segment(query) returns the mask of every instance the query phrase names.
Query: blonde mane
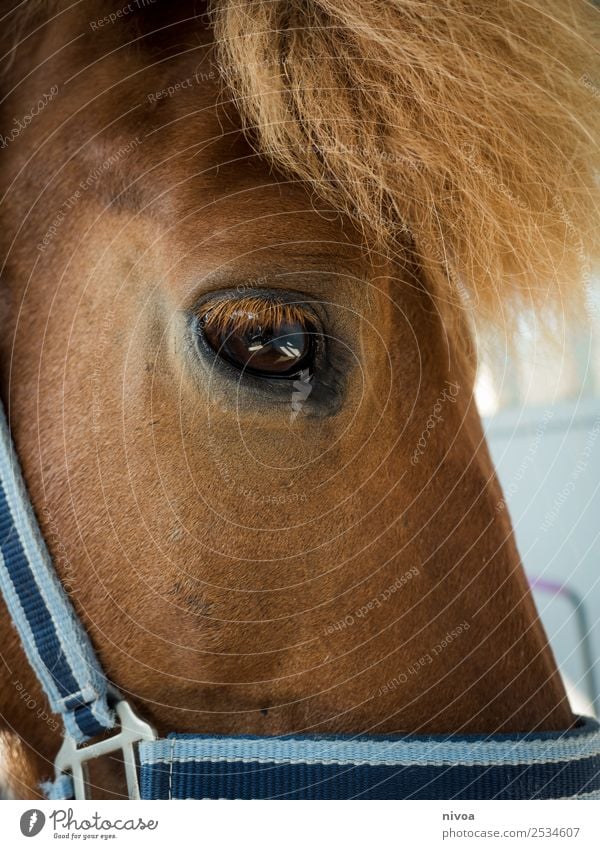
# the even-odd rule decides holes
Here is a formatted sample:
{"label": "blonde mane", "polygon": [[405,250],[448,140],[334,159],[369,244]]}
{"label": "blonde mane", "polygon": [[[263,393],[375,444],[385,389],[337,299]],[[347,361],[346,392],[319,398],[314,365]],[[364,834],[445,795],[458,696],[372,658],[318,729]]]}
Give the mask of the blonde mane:
{"label": "blonde mane", "polygon": [[576,300],[589,283],[590,264],[599,252],[598,181],[600,126],[600,73],[598,69],[598,10],[583,0],[385,0],[217,0],[210,9],[229,92],[258,151],[279,170],[307,182],[327,203],[353,216],[364,232],[366,242],[397,256],[409,249],[432,293],[444,301],[478,306],[480,314],[492,315],[509,301],[543,304]]}
{"label": "blonde mane", "polygon": [[[524,305],[571,307],[583,302],[600,249],[600,62],[600,11],[590,0],[296,0],[211,0],[208,6],[226,89],[223,95],[234,102],[254,148],[280,172],[306,182],[318,197],[352,217],[364,234],[365,245],[417,266],[430,292],[442,303],[476,308],[476,314],[493,317]],[[6,19],[3,40],[17,42],[25,31],[62,7],[49,0],[32,0]]]}

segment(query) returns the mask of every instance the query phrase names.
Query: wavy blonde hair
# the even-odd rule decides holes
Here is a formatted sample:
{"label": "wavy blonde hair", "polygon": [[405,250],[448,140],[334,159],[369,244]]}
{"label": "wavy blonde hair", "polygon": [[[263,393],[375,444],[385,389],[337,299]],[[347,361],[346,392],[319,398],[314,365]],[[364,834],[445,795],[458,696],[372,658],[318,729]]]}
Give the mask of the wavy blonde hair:
{"label": "wavy blonde hair", "polygon": [[446,301],[476,305],[488,316],[513,296],[540,304],[573,298],[584,290],[600,242],[598,178],[600,127],[600,74],[598,70],[598,11],[583,0],[235,0],[219,0],[210,6],[224,76],[256,150],[284,173],[306,181],[323,200],[354,217],[363,230],[366,243],[397,256],[409,248],[433,294]]}

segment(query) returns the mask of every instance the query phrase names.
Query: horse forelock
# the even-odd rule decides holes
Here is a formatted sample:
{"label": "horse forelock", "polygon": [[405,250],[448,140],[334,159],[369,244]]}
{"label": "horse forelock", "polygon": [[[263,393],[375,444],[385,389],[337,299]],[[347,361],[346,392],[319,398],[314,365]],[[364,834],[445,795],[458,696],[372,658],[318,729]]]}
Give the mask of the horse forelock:
{"label": "horse forelock", "polygon": [[[510,303],[575,305],[589,282],[591,264],[599,252],[597,220],[600,122],[597,21],[593,7],[584,0],[510,0],[502,4],[464,0],[440,7],[416,0],[368,5],[356,0],[269,0],[214,0],[197,8],[199,29],[212,26],[225,87],[224,98],[233,100],[256,151],[283,173],[306,182],[315,195],[352,216],[363,231],[366,244],[396,256],[408,246],[433,296],[486,315],[496,315],[500,300],[505,314]],[[67,7],[62,3],[30,1],[10,17],[14,41]],[[137,20],[177,21],[185,9],[158,0],[130,17]]]}
{"label": "horse forelock", "polygon": [[434,293],[473,302],[488,312],[513,293],[541,303],[550,295],[573,300],[586,284],[586,264],[598,251],[597,229],[589,225],[598,215],[597,167],[600,115],[589,80],[598,79],[595,11],[585,2],[535,0],[531,2],[427,4],[419,0],[367,5],[356,0],[255,3],[225,0],[213,3],[213,16],[225,72],[241,112],[262,153],[285,170],[301,176],[336,207],[345,209],[362,223],[368,238],[392,249],[407,235]]}

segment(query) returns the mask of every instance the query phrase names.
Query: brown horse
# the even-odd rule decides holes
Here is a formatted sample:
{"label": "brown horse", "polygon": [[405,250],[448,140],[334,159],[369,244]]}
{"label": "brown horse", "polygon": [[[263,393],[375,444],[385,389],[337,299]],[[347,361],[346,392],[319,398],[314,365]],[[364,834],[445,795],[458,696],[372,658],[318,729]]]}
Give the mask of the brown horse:
{"label": "brown horse", "polygon": [[[169,0],[11,2],[2,5],[2,316],[1,357],[2,395],[36,512],[58,572],[110,677],[159,731],[277,734],[285,732],[484,732],[569,728],[574,722],[552,654],[532,602],[473,400],[475,315],[507,322],[511,302],[576,300],[595,241],[598,96],[591,6],[583,0],[460,0],[445,4],[400,0],[383,4],[344,0],[224,0],[209,7]],[[0,708],[11,792],[29,799],[50,772],[61,735],[2,606]],[[120,792],[110,764],[96,779],[99,794]]]}

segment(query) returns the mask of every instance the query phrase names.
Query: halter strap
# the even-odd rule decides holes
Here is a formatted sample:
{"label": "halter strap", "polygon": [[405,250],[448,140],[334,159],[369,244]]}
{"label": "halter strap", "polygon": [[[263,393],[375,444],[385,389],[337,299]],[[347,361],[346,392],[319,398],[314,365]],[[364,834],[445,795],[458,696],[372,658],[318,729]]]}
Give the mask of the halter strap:
{"label": "halter strap", "polygon": [[13,445],[6,416],[0,402],[0,588],[30,663],[47,696],[53,712],[61,714],[68,734],[79,744],[114,726],[114,714],[108,703],[108,682],[98,662],[91,644],[54,569],[30,502]]}
{"label": "halter strap", "polygon": [[577,728],[558,733],[538,732],[511,735],[423,736],[414,735],[351,737],[346,735],[284,738],[246,737],[210,737],[202,735],[174,735],[164,740],[139,743],[141,796],[147,799],[434,799],[446,800],[502,799],[600,798],[600,726],[593,720],[581,716]]}

